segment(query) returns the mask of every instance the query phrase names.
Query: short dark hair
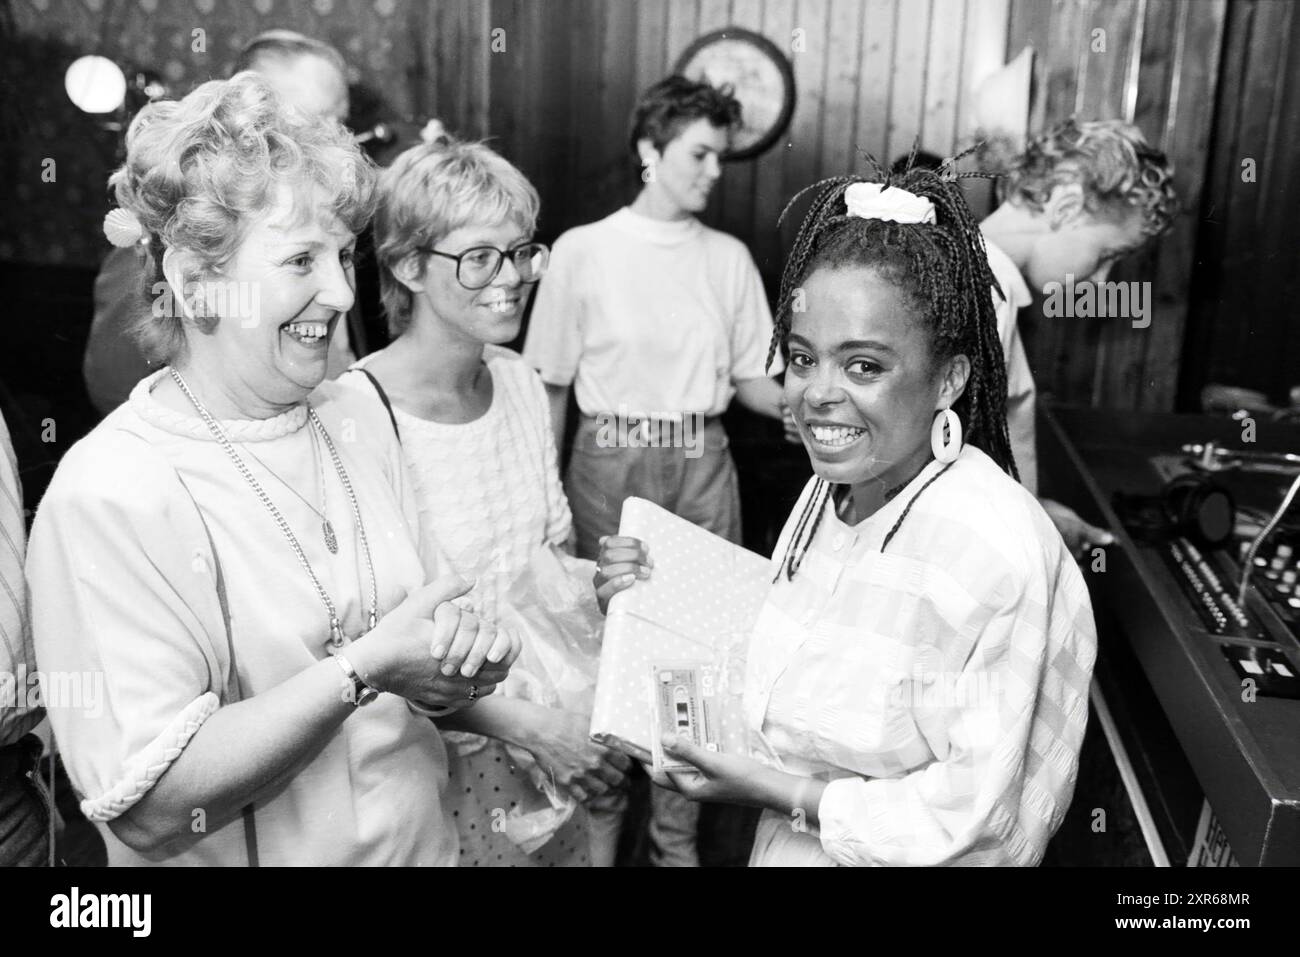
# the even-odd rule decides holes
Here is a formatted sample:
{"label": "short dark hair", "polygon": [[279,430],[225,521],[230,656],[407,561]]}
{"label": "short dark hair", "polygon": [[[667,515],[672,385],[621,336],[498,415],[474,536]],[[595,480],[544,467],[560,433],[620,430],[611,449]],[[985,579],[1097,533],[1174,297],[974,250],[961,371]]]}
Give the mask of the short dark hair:
{"label": "short dark hair", "polygon": [[634,155],[638,154],[637,145],[641,139],[650,139],[656,150],[661,151],[680,135],[684,127],[699,119],[706,119],[715,127],[730,129],[740,123],[742,105],[734,96],[731,86],[714,87],[707,83],[694,81],[680,75],[672,75],[656,83],[642,94],[633,112],[630,128],[629,147]]}

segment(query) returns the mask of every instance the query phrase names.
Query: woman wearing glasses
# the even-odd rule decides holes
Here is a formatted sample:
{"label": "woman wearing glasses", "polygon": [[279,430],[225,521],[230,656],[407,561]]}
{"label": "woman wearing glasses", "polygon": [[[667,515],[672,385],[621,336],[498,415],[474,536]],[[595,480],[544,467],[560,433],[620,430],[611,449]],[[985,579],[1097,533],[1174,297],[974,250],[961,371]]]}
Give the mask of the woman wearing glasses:
{"label": "woman wearing glasses", "polygon": [[[382,174],[375,232],[383,298],[393,343],[357,364],[341,381],[387,405],[411,471],[423,522],[459,575],[476,583],[470,597],[481,616],[495,622],[499,599],[540,546],[567,544],[572,518],[560,483],[544,385],[518,355],[500,346],[517,337],[527,299],[548,264],[549,249],[532,241],[539,202],[535,189],[516,168],[484,145],[443,140],[406,151]],[[622,783],[627,758],[587,741],[589,718],[502,696],[501,703],[482,701],[472,717],[439,719],[453,749],[450,793],[461,839],[461,865],[502,866],[582,865],[589,862],[584,813],[580,812],[534,853],[526,854],[500,831],[502,815],[550,806],[522,771],[513,770],[506,743],[529,750],[560,786],[582,802]]]}

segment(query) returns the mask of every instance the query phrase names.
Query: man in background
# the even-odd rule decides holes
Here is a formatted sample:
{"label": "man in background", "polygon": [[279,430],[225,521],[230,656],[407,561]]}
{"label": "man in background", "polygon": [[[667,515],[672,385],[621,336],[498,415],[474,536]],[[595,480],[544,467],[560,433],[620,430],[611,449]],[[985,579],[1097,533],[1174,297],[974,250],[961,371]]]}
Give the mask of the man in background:
{"label": "man in background", "polygon": [[[112,249],[105,258],[94,285],[95,309],[83,363],[83,373],[91,403],[105,416],[124,401],[138,381],[154,370],[131,333],[137,319],[151,308],[144,289],[143,271],[146,258],[143,246]],[[292,31],[276,29],[258,35],[245,46],[236,63],[235,71],[253,70],[264,76],[284,101],[308,113],[345,122],[350,108],[346,61],[333,46]],[[359,311],[355,308],[344,323],[339,323],[331,340],[328,374],[331,378],[341,374],[364,351],[360,325]]]}
{"label": "man in background", "polygon": [[[1001,191],[1003,202],[981,223],[991,271],[1002,293],[993,297],[1008,370],[1007,418],[1012,448],[1024,486],[1037,495],[1035,387],[1015,321],[1019,310],[1033,301],[1032,288],[1042,291],[1050,283],[1064,283],[1070,275],[1076,284],[1104,282],[1114,263],[1142,249],[1169,229],[1178,203],[1172,184],[1172,169],[1164,154],[1150,147],[1136,127],[1117,120],[1078,122],[1072,118],[1031,139],[1025,151],[1012,160]],[[1091,546],[1111,544],[1113,535],[1082,520],[1072,509],[1051,499],[1040,500],[1073,554],[1080,556]]]}

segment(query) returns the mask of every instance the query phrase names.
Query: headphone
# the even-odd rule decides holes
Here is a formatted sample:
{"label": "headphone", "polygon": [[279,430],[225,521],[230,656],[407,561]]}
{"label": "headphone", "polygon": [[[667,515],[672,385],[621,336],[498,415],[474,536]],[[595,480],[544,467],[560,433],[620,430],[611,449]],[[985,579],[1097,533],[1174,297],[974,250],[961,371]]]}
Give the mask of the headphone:
{"label": "headphone", "polygon": [[1206,473],[1184,473],[1169,481],[1158,496],[1143,496],[1116,492],[1115,505],[1127,527],[1147,538],[1185,537],[1204,547],[1217,548],[1225,544],[1232,536],[1235,527],[1236,511],[1235,501],[1229,491]]}

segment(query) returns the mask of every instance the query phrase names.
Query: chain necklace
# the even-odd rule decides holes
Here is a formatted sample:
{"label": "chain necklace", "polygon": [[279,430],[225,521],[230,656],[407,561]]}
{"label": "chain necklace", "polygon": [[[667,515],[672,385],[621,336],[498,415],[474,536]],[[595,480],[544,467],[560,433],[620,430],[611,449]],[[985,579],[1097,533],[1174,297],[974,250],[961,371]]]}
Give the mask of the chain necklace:
{"label": "chain necklace", "polygon": [[318,490],[322,501],[319,510],[249,448],[245,446],[244,451],[317,515],[320,519],[324,542],[331,554],[337,554],[338,550],[337,536],[327,514],[328,506],[328,498],[325,478],[323,458],[319,447],[320,443],[315,429],[311,429],[310,434],[312,442],[313,457],[318,469]]}
{"label": "chain necklace", "polygon": [[[278,509],[250,471],[221,426],[191,391],[177,370],[169,367],[172,378],[193,405],[214,437],[272,516],[312,583],[329,616],[329,640],[325,651],[336,655],[350,640],[344,634],[335,605],[321,584],[296,537]],[[313,408],[307,405],[309,424],[320,436],[329,452],[333,464],[352,508],[355,526],[362,546],[370,580],[370,599],[366,628],[356,638],[373,629],[378,622],[377,591],[374,567],[357,500],[349,479],[333,443]]]}

